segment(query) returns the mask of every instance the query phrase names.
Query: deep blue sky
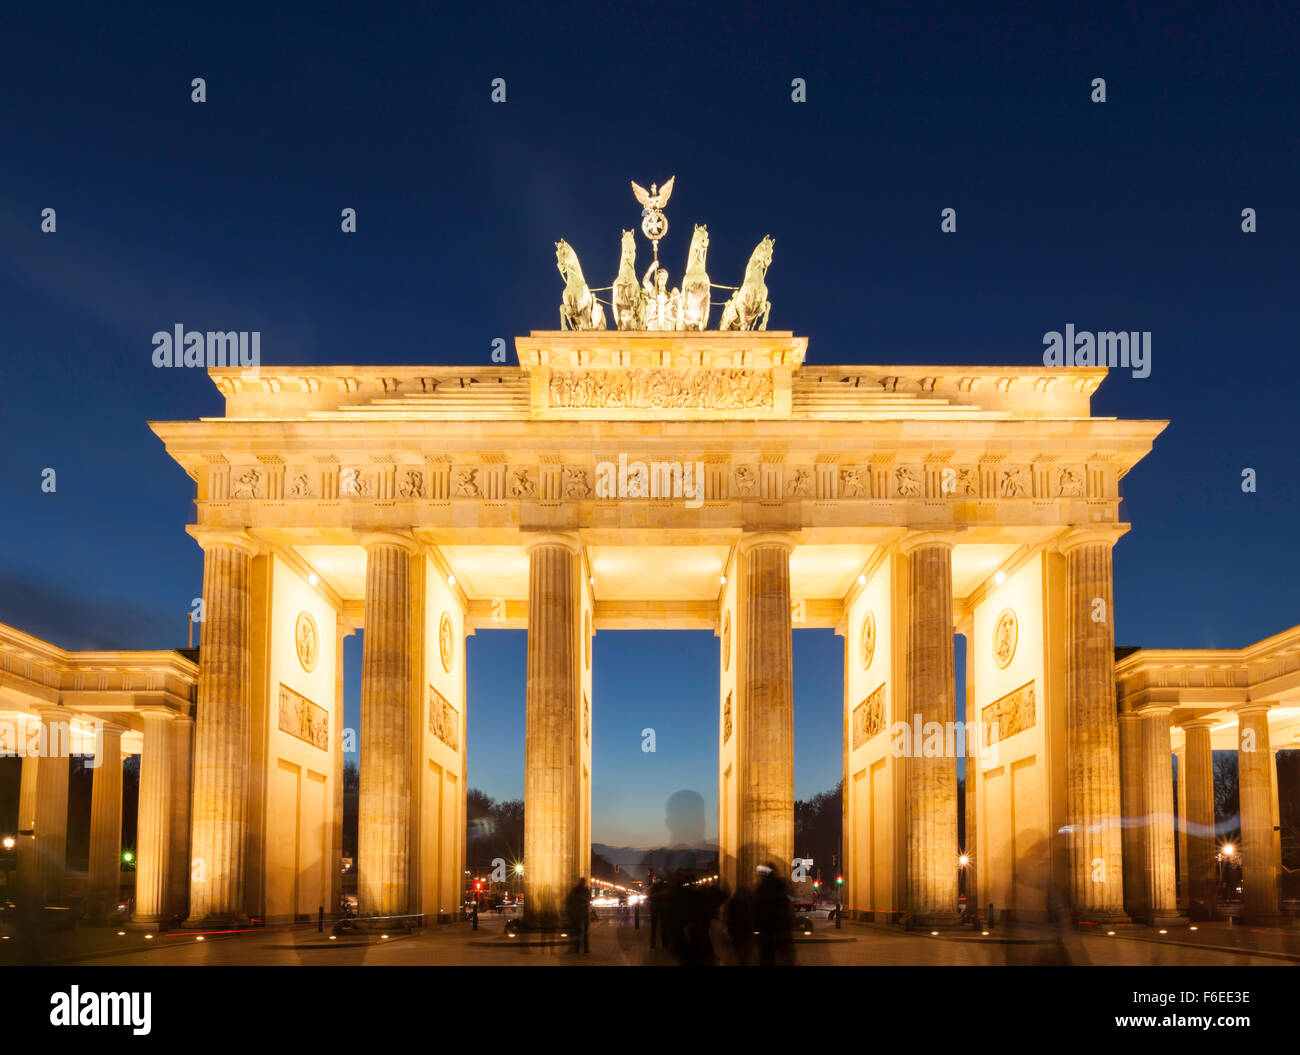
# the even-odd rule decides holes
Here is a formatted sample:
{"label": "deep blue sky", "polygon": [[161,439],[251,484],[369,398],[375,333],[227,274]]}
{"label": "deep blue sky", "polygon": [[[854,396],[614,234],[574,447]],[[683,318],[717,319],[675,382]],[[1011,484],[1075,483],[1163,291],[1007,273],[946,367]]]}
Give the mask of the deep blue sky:
{"label": "deep blue sky", "polygon": [[[1298,623],[1295,450],[1299,112],[1295,6],[1089,5],[848,5],[832,15],[814,5],[758,2],[710,11],[700,5],[312,5],[304,8],[26,5],[8,10],[0,40],[0,465],[0,619],[70,647],[183,645],[186,612],[201,583],[201,554],[182,529],[192,518],[192,486],[145,424],[221,413],[222,401],[202,372],[153,370],[150,337],[159,328],[260,329],[264,363],[486,363],[492,340],[557,325],[553,241],[567,237],[601,286],[615,270],[619,230],[638,218],[627,184],[677,177],[665,254],[676,275],[692,222],[710,225],[710,274],[733,283],[761,235],[775,236],[771,325],[809,336],[811,363],[1040,363],[1045,330],[1150,329],[1155,354],[1149,379],[1113,374],[1093,400],[1095,413],[1173,420],[1151,456],[1124,481],[1125,515],[1135,528],[1116,550],[1117,639],[1147,646],[1239,646]],[[598,688],[610,718],[596,727],[596,780],[622,808],[593,834],[616,842],[648,829],[678,786],[715,796],[716,640],[709,635],[602,634],[597,640]],[[523,638],[500,631],[471,640],[471,782],[499,798],[520,792]],[[797,634],[797,789],[807,795],[839,778],[840,640],[810,632]],[[662,753],[649,769],[631,769],[627,734],[654,710]],[[671,670],[679,691],[638,700],[637,664]],[[358,234],[339,232],[341,208],[358,209]],[[958,234],[939,233],[942,208],[958,209]],[[1259,493],[1240,492],[1241,468],[1257,469]],[[1090,80],[1105,77],[1109,101],[1090,103]],[[508,102],[490,103],[491,78],[506,78]],[[808,103],[791,103],[791,78],[806,78]],[[57,208],[57,234],[39,232],[44,207]],[[57,493],[40,492],[42,468],[58,469]],[[1259,233],[1241,233],[1240,212],[1257,209]],[[208,102],[189,101],[194,76],[207,78]]]}

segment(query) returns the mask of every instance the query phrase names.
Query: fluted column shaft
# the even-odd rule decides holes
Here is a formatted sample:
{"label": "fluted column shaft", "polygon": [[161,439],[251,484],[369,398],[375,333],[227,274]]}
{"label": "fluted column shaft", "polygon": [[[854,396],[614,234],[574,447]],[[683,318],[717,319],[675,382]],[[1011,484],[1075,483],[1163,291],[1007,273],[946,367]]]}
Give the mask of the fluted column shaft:
{"label": "fluted column shaft", "polygon": [[1147,846],[1145,832],[1142,720],[1137,713],[1118,714],[1118,731],[1121,773],[1121,804],[1123,823],[1121,842],[1122,856],[1123,905],[1127,914],[1134,919],[1144,919],[1148,916],[1147,859]]}
{"label": "fluted column shaft", "polygon": [[340,618],[337,628],[336,641],[333,748],[334,756],[334,793],[330,825],[330,859],[331,874],[329,912],[340,912],[342,893],[342,874],[344,778],[344,733],[345,725],[344,702],[344,639],[352,631],[344,627]]}
{"label": "fluted column shaft", "polygon": [[190,924],[197,925],[230,923],[245,916],[245,849],[251,756],[251,574],[255,546],[239,536],[211,536],[201,540],[205,550],[200,660],[193,751],[193,790],[191,808]]}
{"label": "fluted column shaft", "polygon": [[194,720],[187,715],[173,718],[168,735],[170,763],[170,784],[169,853],[166,896],[164,902],[164,914],[184,919],[188,915],[190,876],[191,804],[193,789],[193,760]]}
{"label": "fluted column shaft", "polygon": [[1184,823],[1186,833],[1189,917],[1196,919],[1208,919],[1217,915],[1217,880],[1211,722],[1190,722],[1184,726],[1185,739],[1184,770],[1186,812]]}
{"label": "fluted column shaft", "polygon": [[414,545],[398,536],[366,537],[367,564],[360,722],[360,767],[358,869],[359,913],[365,917],[402,915],[411,911],[410,883],[413,708],[411,651],[416,645],[412,623],[412,568]]}
{"label": "fluted column shaft", "polygon": [[[956,756],[927,757],[922,743],[912,743],[906,766],[907,861],[905,903],[909,921],[916,924],[950,922],[957,917],[958,894],[957,869]],[[945,539],[922,536],[906,545],[909,574],[905,720],[912,724],[918,714],[923,731],[930,722],[945,727],[955,719],[955,700],[951,558],[952,543]]]}
{"label": "fluted column shaft", "polygon": [[788,877],[793,860],[794,792],[793,757],[793,682],[789,558],[793,541],[781,535],[756,535],[742,541],[738,555],[744,566],[738,599],[740,631],[744,634],[739,702],[743,732],[743,756],[740,761],[739,881],[752,884],[758,865],[774,865],[783,877]]}
{"label": "fluted column shaft", "polygon": [[1084,921],[1116,920],[1123,917],[1120,780],[1114,669],[1112,538],[1083,531],[1062,544],[1066,559],[1066,740],[1068,841],[1072,912]]}
{"label": "fluted column shaft", "polygon": [[[72,733],[67,716],[58,708],[50,708],[40,713],[40,728],[34,744],[29,736],[28,751],[35,749],[39,756],[28,755],[22,759],[22,784],[19,788],[18,830],[29,830],[22,825],[30,825],[31,837],[21,852],[18,863],[26,896],[39,904],[62,904],[65,877],[68,870],[68,760],[72,745]],[[26,771],[31,766],[30,781]]]}
{"label": "fluted column shaft", "polygon": [[525,775],[525,912],[534,925],[547,926],[561,917],[565,893],[578,877],[579,755],[581,692],[580,644],[580,548],[576,539],[566,536],[544,536],[529,542],[529,603],[527,649]]}
{"label": "fluted column shaft", "polygon": [[95,766],[93,772],[89,855],[87,883],[87,899],[89,914],[94,918],[101,918],[115,907],[120,893],[123,762],[121,747],[122,727],[100,724],[97,734]]}
{"label": "fluted column shaft", "polygon": [[35,772],[34,841],[30,872],[36,898],[39,904],[62,904],[66,874],[66,854],[68,787],[71,730],[67,716],[56,709],[42,712],[39,744],[40,758]]}
{"label": "fluted column shaft", "polygon": [[[35,835],[35,828],[39,759],[36,754],[24,754],[21,762],[19,804],[17,826],[17,863],[19,886],[25,898],[35,897],[37,884],[37,855]],[[25,743],[28,734],[25,729],[23,733]]]}
{"label": "fluted column shaft", "polygon": [[[979,774],[978,759],[968,747],[965,770],[964,805],[964,845],[961,849],[968,859],[964,869],[967,904],[978,914],[980,901],[978,881],[978,798]],[[974,645],[974,618],[969,617],[964,628],[965,643],[964,658],[965,718],[968,738],[979,719],[976,703]]]}
{"label": "fluted column shaft", "polygon": [[1161,706],[1141,710],[1143,773],[1143,809],[1145,828],[1147,901],[1152,923],[1159,923],[1177,916],[1175,842],[1173,798],[1172,749],[1170,733],[1170,710]]}
{"label": "fluted column shaft", "polygon": [[170,859],[171,803],[171,759],[169,730],[172,714],[168,711],[145,711],[144,716],[143,748],[140,765],[137,838],[135,861],[136,878],[134,926],[155,925],[164,917]]}
{"label": "fluted column shaft", "polygon": [[1248,919],[1269,920],[1279,915],[1279,890],[1280,862],[1273,834],[1274,815],[1273,804],[1272,753],[1269,738],[1267,706],[1238,709],[1238,771],[1242,841],[1241,847],[1245,910]]}

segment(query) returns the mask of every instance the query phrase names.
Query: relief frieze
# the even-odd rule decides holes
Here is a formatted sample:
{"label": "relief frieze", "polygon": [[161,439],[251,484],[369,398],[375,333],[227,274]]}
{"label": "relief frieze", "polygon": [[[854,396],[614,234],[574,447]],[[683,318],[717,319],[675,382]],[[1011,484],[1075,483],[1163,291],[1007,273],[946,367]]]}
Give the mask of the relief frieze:
{"label": "relief frieze", "polygon": [[772,407],[774,402],[773,380],[763,372],[741,369],[705,369],[678,370],[659,368],[623,370],[555,371],[549,376],[548,405],[552,408],[581,409],[675,409],[740,410]]}

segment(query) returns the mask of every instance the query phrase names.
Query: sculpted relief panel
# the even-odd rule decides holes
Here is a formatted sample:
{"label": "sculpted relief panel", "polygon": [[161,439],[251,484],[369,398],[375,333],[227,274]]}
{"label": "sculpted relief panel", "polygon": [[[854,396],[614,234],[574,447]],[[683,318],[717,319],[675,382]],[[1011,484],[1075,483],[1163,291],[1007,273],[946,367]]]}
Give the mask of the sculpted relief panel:
{"label": "sculpted relief panel", "polygon": [[440,741],[453,750],[459,751],[459,713],[433,686],[429,684],[428,730]]}
{"label": "sculpted relief panel", "polygon": [[883,681],[875,690],[854,709],[852,726],[853,748],[858,749],[884,729],[884,704],[885,684]]}
{"label": "sculpted relief panel", "polygon": [[550,377],[547,402],[550,408],[592,409],[603,408],[738,410],[773,407],[773,378],[761,372],[741,369],[695,369],[683,370],[662,369],[626,370],[554,371]]}
{"label": "sculpted relief panel", "polygon": [[1034,727],[1036,720],[1035,687],[1034,682],[1030,681],[981,709],[982,734],[986,748],[994,739],[1004,740],[1017,733]]}
{"label": "sculpted relief panel", "polygon": [[[708,464],[718,483],[709,485],[708,500],[919,500],[1083,500],[1109,496],[1103,473],[1083,464],[1054,465],[1047,462],[1032,465],[895,463],[891,461],[818,465],[714,458]],[[281,482],[256,467],[235,466],[213,477],[215,500],[317,500],[352,499],[574,501],[611,496],[596,494],[601,463],[558,465],[549,473],[547,464],[498,464],[469,455],[467,460],[444,458],[436,472],[400,464],[384,471],[344,463],[324,475],[294,467],[285,472]],[[608,396],[614,406],[652,409],[666,405],[742,409],[772,405],[770,381],[755,373],[759,387],[715,388],[716,375],[751,375],[745,370],[665,370],[558,372],[551,378],[598,378],[584,387],[576,382],[561,395],[573,406],[596,406]],[[701,452],[684,449],[665,453],[669,465],[696,465]],[[674,379],[658,385],[640,383],[635,376],[653,374]],[[709,383],[688,378],[710,375]]]}
{"label": "sculpted relief panel", "polygon": [[324,751],[329,750],[328,711],[282,684],[280,684],[278,729]]}

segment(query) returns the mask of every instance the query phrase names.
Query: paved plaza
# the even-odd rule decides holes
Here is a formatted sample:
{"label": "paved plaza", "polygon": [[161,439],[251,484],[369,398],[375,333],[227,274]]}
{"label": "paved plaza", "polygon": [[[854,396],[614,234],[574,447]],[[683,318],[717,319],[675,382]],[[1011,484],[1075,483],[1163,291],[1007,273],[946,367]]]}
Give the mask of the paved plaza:
{"label": "paved plaza", "polygon": [[[49,936],[36,948],[15,936],[0,944],[0,962],[136,966],[331,965],[552,966],[675,965],[676,959],[661,947],[651,950],[649,924],[605,918],[591,926],[589,954],[570,953],[566,942],[546,943],[508,937],[502,919],[485,918],[476,933],[468,923],[434,926],[409,935],[395,931],[390,936],[319,933],[313,924],[221,934],[161,933],[147,939],[143,933],[89,927],[69,935]],[[1004,927],[986,937],[967,931],[913,934],[899,928],[846,922],[841,930],[821,920],[810,935],[796,937],[795,962],[804,966],[998,966],[1002,965],[1151,966],[1278,966],[1300,963],[1300,932],[1290,928],[1254,928],[1227,924],[1173,925],[1164,936],[1144,927],[1121,927],[1088,933],[1062,929]],[[732,963],[730,944],[716,924],[712,941],[720,964]]]}

